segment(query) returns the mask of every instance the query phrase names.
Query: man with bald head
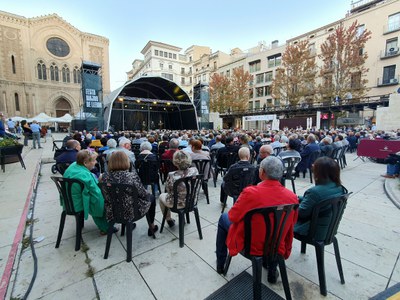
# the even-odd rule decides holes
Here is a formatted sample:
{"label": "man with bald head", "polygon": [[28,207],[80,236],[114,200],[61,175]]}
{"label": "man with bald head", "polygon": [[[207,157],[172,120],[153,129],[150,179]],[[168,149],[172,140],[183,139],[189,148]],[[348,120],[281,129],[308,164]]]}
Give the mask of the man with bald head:
{"label": "man with bald head", "polygon": [[[250,149],[247,147],[243,147],[238,150],[239,160],[236,164],[231,165],[224,177],[221,185],[220,200],[221,203],[226,204],[227,199],[228,195],[233,197],[236,201],[235,196],[238,197],[241,191],[240,186],[244,187],[248,185],[247,183],[254,184],[256,177],[256,172],[257,170],[255,166],[249,162],[250,156]],[[242,170],[249,170],[251,177],[249,178],[241,178]]]}
{"label": "man with bald head", "polygon": [[260,147],[259,155],[257,159],[257,164],[260,164],[263,159],[273,154],[274,153],[273,149],[271,145],[264,145]]}
{"label": "man with bald head", "polygon": [[56,163],[66,163],[70,164],[76,161],[77,154],[81,149],[81,145],[77,140],[71,139],[66,142],[66,146],[65,150],[60,153],[56,158],[55,156]]}

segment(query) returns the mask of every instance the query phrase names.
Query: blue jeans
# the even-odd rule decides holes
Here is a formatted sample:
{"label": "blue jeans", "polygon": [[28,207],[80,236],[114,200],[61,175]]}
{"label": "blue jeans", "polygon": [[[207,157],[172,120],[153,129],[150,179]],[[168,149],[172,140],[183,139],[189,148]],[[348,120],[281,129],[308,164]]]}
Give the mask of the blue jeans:
{"label": "blue jeans", "polygon": [[393,176],[394,175],[398,175],[400,171],[400,164],[398,163],[394,164],[387,164],[387,175]]}
{"label": "blue jeans", "polygon": [[227,213],[223,213],[220,217],[218,223],[217,235],[216,242],[216,248],[217,264],[217,268],[223,268],[224,266],[227,255],[227,250],[226,241],[229,229],[229,228],[232,223],[229,219]]}
{"label": "blue jeans", "polygon": [[37,141],[39,149],[41,147],[40,140],[40,132],[34,132],[32,133],[33,141],[33,148],[36,148],[36,141]]}

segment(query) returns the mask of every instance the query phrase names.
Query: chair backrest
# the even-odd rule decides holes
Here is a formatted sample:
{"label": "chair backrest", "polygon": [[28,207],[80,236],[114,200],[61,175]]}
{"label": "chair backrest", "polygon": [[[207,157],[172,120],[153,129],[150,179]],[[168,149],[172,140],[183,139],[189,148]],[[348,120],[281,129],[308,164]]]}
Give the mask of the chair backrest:
{"label": "chair backrest", "polygon": [[159,143],[158,150],[158,155],[161,159],[162,154],[168,149],[169,149],[169,144],[167,143],[163,144],[165,143],[161,143],[160,145]]}
{"label": "chair backrest", "polygon": [[287,156],[289,157],[284,157],[282,158],[282,162],[284,166],[284,175],[283,177],[287,178],[291,178],[291,177],[293,174],[296,167],[301,160],[301,157],[293,157]]}
{"label": "chair backrest", "polygon": [[226,181],[224,185],[225,192],[232,197],[238,197],[244,188],[250,185],[255,184],[255,179],[256,173],[258,169],[255,167],[251,167],[245,166],[247,167],[231,169],[230,171],[232,180]]}
{"label": "chair backrest", "polygon": [[157,183],[159,179],[159,172],[160,164],[158,160],[150,160],[144,159],[142,160],[136,160],[135,163],[135,167],[143,185],[147,185],[155,183]]}
{"label": "chair backrest", "polygon": [[215,148],[211,150],[210,151],[211,163],[214,168],[216,163],[216,158],[218,150],[219,149],[215,149]]}
{"label": "chair backrest", "polygon": [[140,153],[140,144],[133,143],[132,145],[131,143],[131,150],[134,154],[136,159]]}
{"label": "chair backrest", "polygon": [[316,240],[316,235],[321,226],[320,222],[322,218],[329,221],[323,226],[326,226],[326,236],[324,240],[325,245],[332,243],[333,239],[336,234],[343,214],[346,206],[348,197],[352,193],[347,193],[340,196],[328,198],[320,202],[313,207],[309,229],[307,237],[307,241],[312,242]]}
{"label": "chair backrest", "polygon": [[[259,223],[253,222],[253,218],[257,216],[262,219],[265,224],[265,235],[263,249],[262,248],[263,257],[269,257],[276,259],[280,243],[282,239],[289,229],[286,226],[287,221],[292,212],[298,208],[299,204],[289,204],[287,205],[273,206],[254,209],[247,212],[244,218],[244,255],[247,257],[252,255],[251,251],[252,247],[252,238],[257,236],[252,234],[253,230],[252,229],[253,225],[258,227]],[[259,232],[260,228],[256,231]]]}
{"label": "chair backrest", "polygon": [[[190,176],[181,178],[175,181],[173,187],[173,194],[174,202],[171,211],[177,211],[181,209],[178,207],[179,199],[183,194],[185,198],[184,204],[185,203],[184,211],[187,212],[193,211],[193,208],[197,206],[198,198],[199,190],[200,192],[201,183],[203,175],[199,174],[199,175]],[[181,194],[183,189],[186,193]]]}
{"label": "chair backrest", "polygon": [[280,152],[285,148],[283,147],[277,147],[273,148],[274,155],[277,156],[278,156]]}
{"label": "chair backrest", "polygon": [[126,223],[129,221],[136,221],[143,217],[144,214],[141,213],[139,209],[138,195],[138,191],[135,186],[130,184],[112,183],[105,183],[98,183],[104,198],[104,204],[106,212],[107,220],[112,221],[116,223]]}
{"label": "chair backrest", "polygon": [[334,148],[332,152],[330,157],[333,159],[337,160],[339,159],[342,148]]}
{"label": "chair backrest", "polygon": [[99,162],[100,172],[103,173],[106,171],[106,163],[107,165],[106,155],[104,153],[100,153],[97,158],[98,164]]}
{"label": "chair backrest", "polygon": [[79,185],[81,190],[85,189],[84,188],[84,183],[78,179],[66,178],[55,176],[51,176],[51,178],[54,182],[55,183],[63,202],[65,211],[67,215],[75,215],[79,212],[76,212],[74,207],[72,195],[72,186],[75,184]]}
{"label": "chair backrest", "polygon": [[64,174],[67,169],[71,164],[72,163],[56,163],[56,169],[61,175],[65,175]]}
{"label": "chair backrest", "polygon": [[203,174],[203,179],[207,179],[210,178],[211,166],[211,160],[209,159],[198,159],[196,160],[192,160],[192,162],[197,169],[199,173],[199,174]]}
{"label": "chair backrest", "polygon": [[219,156],[219,160],[217,160],[217,166],[221,168],[225,168],[228,169],[228,168],[239,160],[238,153],[236,152],[224,152]]}

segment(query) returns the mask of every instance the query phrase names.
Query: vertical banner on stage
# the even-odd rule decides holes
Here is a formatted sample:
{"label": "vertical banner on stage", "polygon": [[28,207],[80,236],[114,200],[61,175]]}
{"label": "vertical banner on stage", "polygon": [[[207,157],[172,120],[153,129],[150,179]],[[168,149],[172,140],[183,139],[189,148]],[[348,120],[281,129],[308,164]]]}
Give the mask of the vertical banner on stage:
{"label": "vertical banner on stage", "polygon": [[319,129],[321,128],[321,112],[319,111],[317,111],[316,118],[316,128]]}
{"label": "vertical banner on stage", "polygon": [[92,130],[94,129],[101,130],[104,128],[102,111],[103,105],[102,82],[102,78],[100,74],[101,65],[93,62],[84,61],[81,68],[82,80],[82,90],[83,106],[81,111],[83,111],[85,116],[81,119],[86,123],[85,127]]}

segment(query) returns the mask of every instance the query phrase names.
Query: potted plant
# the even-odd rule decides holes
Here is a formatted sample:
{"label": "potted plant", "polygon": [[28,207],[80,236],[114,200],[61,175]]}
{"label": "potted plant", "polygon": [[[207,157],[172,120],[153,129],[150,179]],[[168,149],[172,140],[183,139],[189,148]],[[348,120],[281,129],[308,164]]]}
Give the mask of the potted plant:
{"label": "potted plant", "polygon": [[19,161],[24,169],[26,169],[21,154],[23,149],[23,145],[19,143],[18,142],[18,141],[12,138],[5,137],[5,138],[0,139],[0,162],[3,172],[5,172],[5,164],[14,163]]}

